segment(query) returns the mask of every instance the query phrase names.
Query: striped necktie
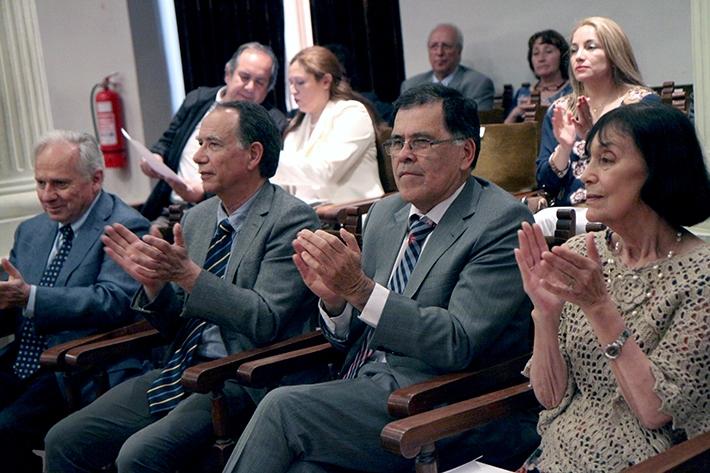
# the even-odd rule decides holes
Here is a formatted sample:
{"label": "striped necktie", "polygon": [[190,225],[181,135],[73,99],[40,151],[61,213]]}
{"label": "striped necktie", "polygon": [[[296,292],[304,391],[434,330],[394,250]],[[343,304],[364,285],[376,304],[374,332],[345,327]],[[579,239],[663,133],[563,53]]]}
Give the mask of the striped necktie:
{"label": "striped necktie", "polygon": [[[13,371],[20,379],[26,379],[38,370],[40,366],[39,362],[41,353],[47,348],[47,341],[45,336],[36,333],[34,321],[32,318],[24,318],[21,332],[19,348],[17,357],[13,365]],[[42,287],[53,287],[65,261],[72,247],[74,235],[73,231],[70,225],[64,225],[59,230],[62,236],[62,242],[55,256],[45,270],[38,285]]]}
{"label": "striped necktie", "polygon": [[[150,413],[154,414],[172,410],[186,394],[180,382],[182,374],[192,363],[194,356],[207,322],[197,318],[190,318],[180,332],[184,335],[178,349],[172,355],[162,372],[152,383],[147,392]],[[228,219],[223,219],[219,223],[211,242],[203,265],[204,269],[220,277],[224,277],[231,252],[234,230]]]}
{"label": "striped necktie", "polygon": [[[436,224],[428,218],[419,216],[415,214],[410,216],[409,227],[409,233],[407,237],[407,245],[403,255],[395,271],[389,280],[388,287],[391,291],[402,294],[411,275],[416,265],[421,252],[422,246],[427,237],[434,229]],[[371,339],[374,333],[374,329],[368,325],[361,337],[364,340],[361,345],[349,368],[342,379],[350,379],[355,377],[358,371],[374,353],[374,350],[369,347]]]}

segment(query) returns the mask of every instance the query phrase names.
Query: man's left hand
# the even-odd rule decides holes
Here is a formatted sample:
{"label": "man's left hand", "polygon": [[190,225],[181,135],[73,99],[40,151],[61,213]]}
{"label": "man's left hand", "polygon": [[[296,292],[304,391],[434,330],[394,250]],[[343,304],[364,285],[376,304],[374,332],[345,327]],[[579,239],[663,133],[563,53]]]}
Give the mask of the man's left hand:
{"label": "man's left hand", "polygon": [[3,258],[1,262],[3,270],[7,273],[9,277],[7,281],[0,281],[0,309],[16,308],[17,307],[22,308],[26,307],[30,293],[30,285],[26,283],[21,274],[10,262],[7,258]]}
{"label": "man's left hand", "polygon": [[314,273],[318,275],[323,284],[331,291],[344,299],[357,309],[362,310],[367,302],[374,287],[374,282],[363,273],[361,265],[361,252],[355,236],[341,228],[340,233],[341,239],[322,230],[314,232],[307,230],[300,231],[294,243],[294,247],[303,263]]}

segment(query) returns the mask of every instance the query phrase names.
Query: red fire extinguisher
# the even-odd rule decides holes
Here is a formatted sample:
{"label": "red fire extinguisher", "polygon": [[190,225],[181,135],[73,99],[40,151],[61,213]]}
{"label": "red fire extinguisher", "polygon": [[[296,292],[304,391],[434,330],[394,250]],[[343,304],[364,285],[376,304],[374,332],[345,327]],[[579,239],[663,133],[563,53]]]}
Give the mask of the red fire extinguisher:
{"label": "red fire extinguisher", "polygon": [[[106,167],[123,167],[126,163],[126,149],[125,140],[121,132],[123,125],[123,119],[120,95],[115,91],[117,84],[113,77],[118,73],[112,73],[104,78],[102,82],[94,85],[91,92],[92,118],[95,132],[104,156]],[[101,91],[96,92],[100,87]]]}

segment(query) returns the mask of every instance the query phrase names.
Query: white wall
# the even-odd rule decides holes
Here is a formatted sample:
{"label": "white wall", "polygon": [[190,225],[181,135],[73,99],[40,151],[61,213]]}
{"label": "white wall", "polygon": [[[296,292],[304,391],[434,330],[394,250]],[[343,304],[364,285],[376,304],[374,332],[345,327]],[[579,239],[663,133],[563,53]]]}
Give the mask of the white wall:
{"label": "white wall", "polygon": [[[161,46],[155,25],[153,2],[145,0],[35,0],[49,89],[51,109],[54,127],[92,132],[89,97],[92,86],[108,74],[117,71],[120,75],[122,100],[126,127],[133,137],[151,144],[157,137],[160,130],[165,129],[170,118],[170,113]],[[117,169],[107,169],[104,189],[119,195],[129,204],[144,202],[151,188],[149,180],[139,171],[137,159],[129,156],[128,167]]]}
{"label": "white wall", "polygon": [[658,85],[667,80],[673,80],[678,84],[692,83],[690,0],[597,0],[593,1],[571,0],[400,0],[404,52],[407,77],[430,69],[427,57],[426,44],[428,33],[436,24],[444,22],[454,23],[462,30],[464,37],[462,63],[472,66],[491,77],[499,93],[505,83],[510,83],[517,87],[523,82],[531,82],[535,79],[530,71],[526,59],[528,38],[534,32],[548,28],[555,29],[568,38],[575,23],[588,16],[607,16],[618,22],[629,37],[645,81],[648,85]]}

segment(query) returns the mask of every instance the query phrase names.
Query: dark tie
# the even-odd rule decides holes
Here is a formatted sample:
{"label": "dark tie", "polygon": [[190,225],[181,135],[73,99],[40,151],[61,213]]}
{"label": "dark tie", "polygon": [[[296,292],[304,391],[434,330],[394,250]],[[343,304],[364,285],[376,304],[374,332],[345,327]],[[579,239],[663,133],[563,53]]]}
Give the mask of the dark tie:
{"label": "dark tie", "polygon": [[[13,370],[19,378],[24,379],[30,376],[39,369],[39,361],[41,353],[47,348],[47,341],[45,337],[36,333],[34,319],[25,317],[22,326],[18,355],[13,365]],[[54,286],[58,275],[71,249],[74,235],[70,225],[65,225],[59,229],[62,236],[62,243],[54,257],[45,270],[38,285],[44,287],[50,287]]]}
{"label": "dark tie", "polygon": [[[198,346],[207,322],[197,318],[191,318],[179,332],[185,336],[159,376],[152,383],[147,392],[150,413],[155,414],[160,412],[172,410],[186,394],[180,382],[182,374],[193,362],[194,354]],[[228,219],[223,219],[219,224],[211,241],[203,267],[219,277],[224,277],[229,259],[234,234],[234,230]]]}
{"label": "dark tie", "polygon": [[[407,245],[403,255],[395,271],[389,281],[388,288],[392,291],[400,294],[403,293],[407,283],[416,265],[421,252],[422,246],[427,237],[434,229],[436,224],[427,217],[419,217],[417,214],[410,216],[409,227],[409,233],[407,237]],[[354,378],[358,371],[372,355],[374,351],[369,347],[374,331],[369,325],[361,336],[365,338],[351,364],[343,378],[346,379]]]}

